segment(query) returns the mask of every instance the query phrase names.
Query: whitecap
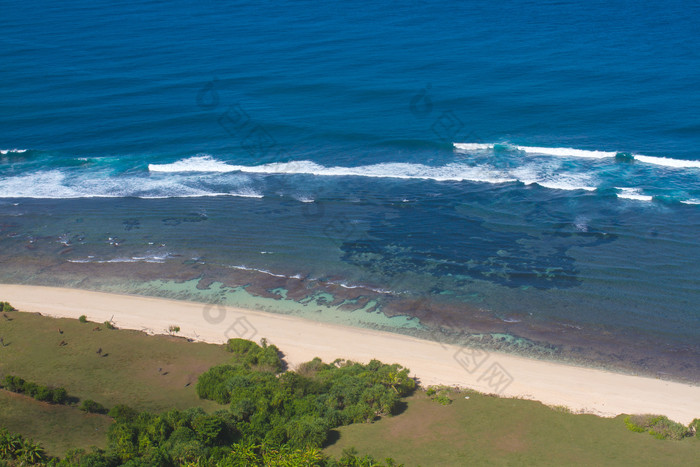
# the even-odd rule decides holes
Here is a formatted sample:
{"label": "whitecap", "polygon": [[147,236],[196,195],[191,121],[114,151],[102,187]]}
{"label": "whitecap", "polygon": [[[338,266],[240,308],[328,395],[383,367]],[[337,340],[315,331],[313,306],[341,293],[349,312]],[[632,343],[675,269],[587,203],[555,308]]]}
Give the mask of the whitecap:
{"label": "whitecap", "polygon": [[652,201],[654,197],[642,194],[640,189],[636,188],[622,187],[614,187],[621,192],[616,194],[620,198],[633,200],[644,201]]}

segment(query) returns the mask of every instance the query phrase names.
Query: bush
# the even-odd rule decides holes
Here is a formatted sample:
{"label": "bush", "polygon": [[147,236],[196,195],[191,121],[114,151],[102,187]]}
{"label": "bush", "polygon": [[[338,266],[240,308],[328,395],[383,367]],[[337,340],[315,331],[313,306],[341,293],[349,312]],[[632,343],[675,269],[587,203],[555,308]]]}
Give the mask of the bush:
{"label": "bush", "polygon": [[66,403],[68,398],[66,389],[65,389],[61,387],[53,389],[52,400],[53,404],[64,404]]}
{"label": "bush", "polygon": [[256,367],[262,367],[263,369],[277,373],[283,369],[284,363],[280,357],[281,353],[277,347],[273,345],[268,345],[265,339],[262,340],[260,345],[248,340],[238,338],[229,340],[226,345],[227,350],[235,355],[235,362],[247,368]]}
{"label": "bush", "polygon": [[671,439],[678,440],[691,435],[691,429],[681,424],[668,419],[666,416],[656,415],[648,415],[636,415],[625,417],[624,422],[631,431],[643,433],[647,432],[658,439]]}
{"label": "bush", "polygon": [[24,389],[25,380],[19,377],[11,375],[6,375],[3,385],[5,389],[13,392],[22,393]]}
{"label": "bush", "polygon": [[116,328],[112,323],[111,321],[105,321],[104,324],[107,329],[112,330],[116,329]]}
{"label": "bush", "polygon": [[8,312],[17,311],[17,309],[13,307],[10,303],[6,302],[0,302],[0,312]]}
{"label": "bush", "polygon": [[689,425],[689,432],[693,433],[696,438],[700,438],[700,419],[696,418]]}
{"label": "bush", "polygon": [[77,319],[82,323],[87,323],[88,321],[86,315],[82,315]]}
{"label": "bush", "polygon": [[229,339],[226,345],[226,349],[230,352],[239,355],[243,356],[253,351],[257,352],[261,347],[252,341],[239,338],[235,338],[233,339]]}
{"label": "bush", "polygon": [[85,399],[79,409],[85,412],[90,413],[106,414],[108,411],[103,405],[90,399]]}
{"label": "bush", "polygon": [[450,391],[449,387],[439,386],[431,386],[426,391],[426,395],[428,395],[432,401],[436,402],[442,405],[449,405],[454,401],[449,397]]}

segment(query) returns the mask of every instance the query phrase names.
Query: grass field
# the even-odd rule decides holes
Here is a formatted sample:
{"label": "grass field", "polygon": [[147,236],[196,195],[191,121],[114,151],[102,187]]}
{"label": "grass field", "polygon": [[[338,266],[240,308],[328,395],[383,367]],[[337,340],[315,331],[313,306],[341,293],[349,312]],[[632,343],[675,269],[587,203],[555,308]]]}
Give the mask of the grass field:
{"label": "grass field", "polygon": [[[471,392],[452,394],[453,403],[446,406],[431,401],[422,390],[409,398],[402,414],[372,423],[347,426],[335,431],[337,440],[324,451],[338,458],[344,448],[354,446],[361,454],[370,454],[379,459],[391,457],[408,466],[475,465],[699,465],[700,442],[697,438],[678,441],[662,440],[627,430],[621,418],[605,419],[590,415],[575,415],[551,409],[537,402],[491,397]],[[5,345],[0,347],[0,379],[10,373],[40,384],[66,387],[70,396],[96,400],[109,408],[122,402],[140,410],[159,411],[175,408],[201,407],[208,411],[226,408],[215,403],[198,399],[194,389],[198,375],[212,366],[227,362],[230,357],[223,346],[191,342],[171,336],[149,336],[135,331],[107,329],[104,324],[82,323],[76,320],[55,319],[27,313],[10,312],[7,319],[0,317],[0,335]],[[34,439],[42,444],[50,454],[63,455],[69,447],[103,447],[111,420],[108,416],[85,414],[75,406],[54,406],[0,389],[0,426]]]}
{"label": "grass field", "polygon": [[[76,320],[47,318],[37,314],[10,312],[7,319],[0,317],[0,334],[5,346],[0,345],[0,378],[12,374],[42,385],[50,385],[67,388],[68,395],[82,399],[92,399],[109,408],[117,404],[126,404],[138,409],[157,412],[173,408],[183,409],[198,406],[208,411],[222,408],[217,403],[198,399],[194,388],[199,374],[230,359],[223,346],[190,342],[180,338],[167,336],[148,336],[141,332],[125,330],[108,330],[104,324],[82,323]],[[40,441],[51,454],[62,455],[68,446],[79,447],[100,446],[104,444],[106,429],[111,419],[105,416],[83,414],[77,407],[54,406],[36,401],[28,397],[0,390],[0,425]],[[63,340],[67,345],[59,345]]]}
{"label": "grass field", "polygon": [[324,451],[336,457],[346,448],[351,447],[380,459],[391,457],[409,466],[502,465],[700,465],[700,439],[688,438],[681,441],[659,440],[645,433],[635,433],[626,429],[621,416],[614,419],[601,418],[593,415],[577,415],[549,408],[538,402],[515,399],[503,399],[470,392],[452,393],[453,404],[444,406],[430,400],[422,390],[408,399],[405,413],[370,424],[345,426],[337,430],[338,440]]}

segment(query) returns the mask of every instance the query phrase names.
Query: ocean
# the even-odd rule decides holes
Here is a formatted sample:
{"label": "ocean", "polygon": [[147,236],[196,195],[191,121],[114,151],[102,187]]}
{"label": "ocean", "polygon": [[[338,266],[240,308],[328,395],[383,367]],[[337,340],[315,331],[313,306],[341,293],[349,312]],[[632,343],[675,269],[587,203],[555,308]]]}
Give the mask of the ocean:
{"label": "ocean", "polygon": [[469,2],[351,2],[197,3],[145,1],[133,2],[2,2],[0,13],[0,281],[141,294],[241,306],[531,356],[697,383],[700,379],[700,56],[700,6],[694,2],[508,1],[497,4]]}

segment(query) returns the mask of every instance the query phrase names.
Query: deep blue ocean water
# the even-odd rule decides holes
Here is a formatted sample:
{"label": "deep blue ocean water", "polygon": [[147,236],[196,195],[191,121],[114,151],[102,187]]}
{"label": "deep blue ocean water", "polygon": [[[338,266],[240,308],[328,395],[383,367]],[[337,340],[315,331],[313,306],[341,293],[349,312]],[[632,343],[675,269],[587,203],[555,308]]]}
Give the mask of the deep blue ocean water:
{"label": "deep blue ocean water", "polygon": [[343,322],[343,313],[354,316],[354,323],[531,354],[700,381],[700,84],[700,6],[693,2],[444,2],[262,3],[122,2],[32,2],[0,2],[0,281],[62,285],[241,303],[243,290],[249,305],[292,314],[313,308]]}

